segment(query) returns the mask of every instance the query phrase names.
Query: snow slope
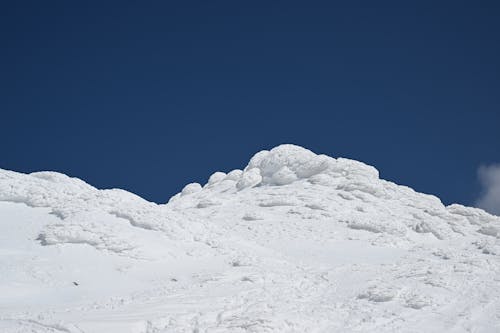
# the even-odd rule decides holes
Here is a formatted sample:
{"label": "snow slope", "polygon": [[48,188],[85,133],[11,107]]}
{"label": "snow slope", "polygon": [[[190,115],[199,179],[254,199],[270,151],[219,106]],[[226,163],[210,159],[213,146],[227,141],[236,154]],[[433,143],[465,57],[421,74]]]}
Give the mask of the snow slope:
{"label": "snow slope", "polygon": [[0,169],[0,332],[124,332],[137,333],[170,332],[443,332],[500,332],[500,218],[478,209],[456,205],[444,206],[438,198],[380,179],[376,169],[357,161],[319,155],[298,146],[282,145],[254,155],[245,169],[214,173],[205,185],[190,183],[166,204],[157,205],[123,190],[99,190],[78,179],[52,172],[22,174]]}

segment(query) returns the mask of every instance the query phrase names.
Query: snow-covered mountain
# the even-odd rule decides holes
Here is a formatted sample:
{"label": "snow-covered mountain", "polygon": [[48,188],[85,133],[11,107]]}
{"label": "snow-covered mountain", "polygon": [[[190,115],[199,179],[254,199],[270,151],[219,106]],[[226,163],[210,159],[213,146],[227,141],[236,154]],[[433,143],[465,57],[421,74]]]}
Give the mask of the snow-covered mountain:
{"label": "snow-covered mountain", "polygon": [[166,204],[154,204],[123,190],[99,190],[78,179],[52,172],[24,174],[0,169],[0,332],[101,332],[105,333],[202,332],[500,332],[500,218],[478,209],[456,205],[444,206],[438,198],[380,179],[376,169],[357,161],[319,155],[298,146],[284,145],[257,153],[243,170],[214,173],[205,185],[190,183]]}

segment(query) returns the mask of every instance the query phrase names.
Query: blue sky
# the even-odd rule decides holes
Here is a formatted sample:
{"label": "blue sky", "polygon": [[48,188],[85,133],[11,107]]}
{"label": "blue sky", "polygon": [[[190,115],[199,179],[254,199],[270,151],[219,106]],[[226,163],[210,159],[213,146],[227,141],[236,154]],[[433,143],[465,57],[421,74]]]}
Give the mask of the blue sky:
{"label": "blue sky", "polygon": [[157,202],[163,202],[191,181],[205,182],[212,172],[244,167],[253,153],[284,143],[296,143],[319,153],[357,159],[378,167],[382,177],[440,197],[446,203],[474,204],[482,190],[477,174],[480,167],[500,163],[500,9],[496,1],[454,2],[396,1],[303,2],[285,1],[247,2],[167,1],[117,2],[25,1],[0,4],[0,17],[0,110],[1,114],[0,167],[23,172],[55,170],[79,177],[100,188],[120,187]]}

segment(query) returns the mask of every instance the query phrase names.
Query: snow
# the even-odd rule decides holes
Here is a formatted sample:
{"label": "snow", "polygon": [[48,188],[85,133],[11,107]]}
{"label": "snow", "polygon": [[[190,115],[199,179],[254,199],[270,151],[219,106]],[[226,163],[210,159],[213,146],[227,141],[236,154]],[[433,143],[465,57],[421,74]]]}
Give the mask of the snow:
{"label": "snow", "polygon": [[276,147],[270,151],[261,151],[253,156],[245,170],[258,169],[262,178],[262,184],[275,185],[284,185],[300,179],[307,179],[315,175],[322,174],[335,177],[340,174],[345,177],[350,176],[360,176],[365,177],[378,178],[378,171],[372,167],[366,165],[355,161],[344,159],[340,159],[336,160],[325,155],[317,155],[307,149],[293,145],[287,144]]}
{"label": "snow", "polygon": [[283,145],[255,154],[243,170],[213,173],[205,186],[192,182],[165,204],[154,204],[121,189],[99,190],[81,180],[53,172],[23,174],[0,169],[0,332],[127,332],[142,333],[165,332],[330,332],[334,331],[381,332],[442,332],[496,332],[500,330],[500,218],[478,209],[457,205],[444,206],[438,198],[380,179],[377,169],[357,161],[320,155],[295,145]]}
{"label": "snow", "polygon": [[182,196],[192,194],[201,191],[202,189],[201,185],[198,183],[192,183],[188,184],[182,189],[181,194]]}
{"label": "snow", "polygon": [[227,177],[226,173],[222,172],[215,172],[215,173],[211,175],[207,183],[207,186],[209,186],[213,184],[221,181]]}
{"label": "snow", "polygon": [[261,183],[262,179],[259,169],[255,168],[250,168],[252,169],[245,170],[236,184],[236,188],[239,190],[255,186]]}

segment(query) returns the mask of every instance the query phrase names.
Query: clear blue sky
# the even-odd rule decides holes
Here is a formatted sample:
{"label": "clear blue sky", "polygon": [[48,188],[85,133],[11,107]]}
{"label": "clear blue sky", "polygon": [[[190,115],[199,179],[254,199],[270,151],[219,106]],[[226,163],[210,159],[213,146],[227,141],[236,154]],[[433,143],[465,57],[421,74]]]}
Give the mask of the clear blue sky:
{"label": "clear blue sky", "polygon": [[357,159],[378,167],[383,178],[440,196],[444,202],[472,203],[478,195],[477,167],[500,161],[500,9],[497,1],[361,1],[261,1],[115,1],[80,2],[70,1],[4,1],[0,6],[0,120],[0,167],[17,171],[54,170],[76,176],[100,188],[121,187],[157,202],[164,202],[190,181],[204,182],[212,172],[243,168],[254,152],[283,143],[296,143],[319,153]]}

